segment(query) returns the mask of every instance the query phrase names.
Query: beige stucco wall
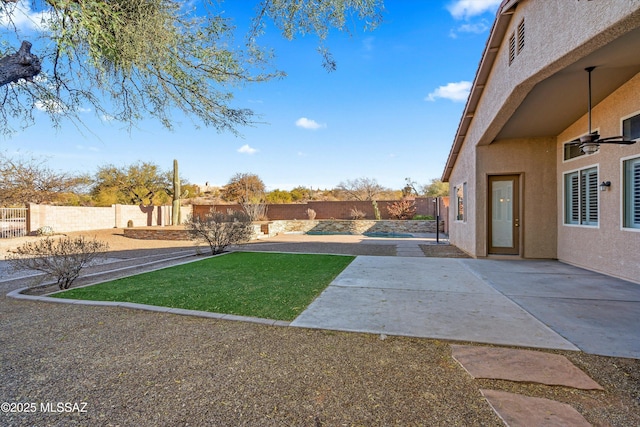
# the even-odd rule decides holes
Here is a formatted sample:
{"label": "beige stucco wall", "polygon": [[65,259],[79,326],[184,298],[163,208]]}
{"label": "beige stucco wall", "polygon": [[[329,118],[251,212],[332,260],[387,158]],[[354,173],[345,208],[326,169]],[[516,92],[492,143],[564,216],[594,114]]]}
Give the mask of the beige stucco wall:
{"label": "beige stucco wall", "polygon": [[[477,108],[465,143],[480,144],[490,144],[494,138],[534,86],[540,82],[630,30],[637,27],[640,20],[640,0],[610,1],[524,0],[519,3],[513,15]],[[525,47],[516,57],[512,64],[508,64],[508,43],[509,37],[524,17],[526,26]]]}
{"label": "beige stucco wall", "polygon": [[[586,115],[559,134],[556,152],[558,167],[557,187],[558,195],[558,258],[563,261],[597,271],[635,281],[640,283],[640,230],[622,229],[622,158],[640,157],[640,142],[630,146],[612,145],[602,145],[598,153],[588,156],[584,156],[563,162],[563,144],[583,134],[588,127]],[[563,179],[564,173],[591,166],[597,166],[599,182],[611,180],[611,186],[608,191],[603,192],[599,191],[599,223],[597,227],[564,225],[564,196]],[[598,130],[601,136],[613,136],[622,134],[622,119],[631,115],[640,114],[640,74],[638,74],[592,109],[592,125],[594,130]]]}
{"label": "beige stucco wall", "polygon": [[[474,200],[474,196],[477,192],[475,179],[476,173],[476,157],[475,146],[471,144],[465,144],[462,148],[461,152],[449,178],[450,194],[449,215],[448,219],[449,229],[449,239],[451,243],[472,256],[476,256],[476,225],[477,219],[476,204]],[[464,184],[467,183],[467,200],[465,201],[466,221],[460,221],[456,220],[457,210],[456,203],[455,188]]]}
{"label": "beige stucco wall", "polygon": [[555,138],[534,138],[526,139],[502,140],[487,146],[477,147],[477,161],[476,226],[477,241],[476,256],[488,256],[488,251],[488,176],[493,175],[520,175],[520,255],[524,258],[548,258],[553,259],[557,257],[556,248],[556,142]]}
{"label": "beige stucco wall", "polygon": [[[525,258],[556,258],[557,233],[556,226],[556,138],[536,138],[531,139],[503,140],[490,145],[477,147],[477,151],[470,149],[466,144],[450,177],[451,201],[449,218],[450,224],[450,242],[473,256],[484,257],[488,255],[487,223],[488,203],[487,188],[489,175],[520,175],[520,255]],[[455,220],[456,212],[454,187],[467,182],[467,218],[465,222]]]}

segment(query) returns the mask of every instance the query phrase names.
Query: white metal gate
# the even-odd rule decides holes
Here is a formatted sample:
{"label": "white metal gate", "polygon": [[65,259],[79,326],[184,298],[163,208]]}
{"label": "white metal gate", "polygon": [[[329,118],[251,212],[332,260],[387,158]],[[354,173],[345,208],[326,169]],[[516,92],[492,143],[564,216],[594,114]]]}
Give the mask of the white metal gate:
{"label": "white metal gate", "polygon": [[27,216],[28,208],[0,208],[0,238],[11,238],[27,235]]}

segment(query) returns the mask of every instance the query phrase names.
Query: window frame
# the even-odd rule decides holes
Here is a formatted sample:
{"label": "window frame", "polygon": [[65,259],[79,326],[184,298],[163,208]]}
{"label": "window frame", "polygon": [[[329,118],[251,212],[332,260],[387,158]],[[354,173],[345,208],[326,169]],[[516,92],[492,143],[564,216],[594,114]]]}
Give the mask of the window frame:
{"label": "window frame", "polygon": [[[620,159],[621,183],[621,207],[620,211],[621,215],[620,222],[622,231],[640,232],[640,220],[636,223],[634,220],[629,226],[629,216],[636,213],[630,214],[630,207],[629,205],[632,201],[640,205],[640,195],[638,195],[639,199],[638,201],[631,199],[629,201],[629,195],[631,190],[635,196],[636,191],[629,189],[629,178],[627,170],[627,165],[636,164],[639,169],[640,167],[640,154],[634,154]],[[640,187],[640,176],[637,182],[633,182]],[[640,193],[640,189],[638,189],[638,193]]]}
{"label": "window frame", "polygon": [[563,225],[573,227],[599,228],[600,224],[600,203],[599,180],[600,175],[598,165],[592,165],[564,172],[562,181],[563,189]]}
{"label": "window frame", "polygon": [[[624,122],[626,121],[637,117],[639,121],[640,119],[640,111],[637,111],[633,113],[628,115],[621,118],[620,123],[620,129],[621,133],[619,134],[626,138],[626,136],[624,132]],[[640,135],[639,133],[638,137],[631,139],[633,140],[640,141]]]}
{"label": "window frame", "polygon": [[463,183],[454,187],[454,196],[456,204],[455,207],[455,222],[462,222],[466,223],[467,219],[466,210],[468,202],[467,197],[467,182],[463,182]]}

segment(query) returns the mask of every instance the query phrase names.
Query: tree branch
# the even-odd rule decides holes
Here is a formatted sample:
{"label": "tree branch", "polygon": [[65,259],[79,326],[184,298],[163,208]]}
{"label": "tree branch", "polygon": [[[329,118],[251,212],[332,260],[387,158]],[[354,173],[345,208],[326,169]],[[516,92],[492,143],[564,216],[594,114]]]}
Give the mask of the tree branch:
{"label": "tree branch", "polygon": [[41,69],[40,59],[29,51],[33,45],[27,41],[23,41],[20,48],[17,53],[0,58],[0,87],[24,79],[28,81],[32,81],[34,77],[40,73]]}

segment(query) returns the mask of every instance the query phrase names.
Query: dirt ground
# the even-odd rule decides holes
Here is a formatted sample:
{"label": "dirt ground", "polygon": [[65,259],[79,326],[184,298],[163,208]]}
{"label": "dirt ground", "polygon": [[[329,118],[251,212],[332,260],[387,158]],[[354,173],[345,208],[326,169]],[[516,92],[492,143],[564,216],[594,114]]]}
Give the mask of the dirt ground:
{"label": "dirt ground", "polygon": [[[569,403],[594,426],[640,426],[640,360],[594,356],[579,352],[560,352],[605,388],[603,392],[491,380],[473,380],[452,358],[449,342],[435,340],[269,326],[109,307],[95,307],[22,301],[5,298],[6,293],[20,284],[0,285],[0,396],[3,402],[35,403],[37,411],[0,413],[0,425],[15,426],[47,425],[162,426],[186,425],[311,426],[372,425],[435,426],[504,425],[480,394],[481,387],[507,391]],[[304,243],[289,236],[246,245],[252,249],[322,252],[330,248],[341,253],[365,252],[381,255],[395,255],[393,245],[363,240],[356,236],[314,236]],[[109,242],[112,257],[123,258],[196,249],[192,242],[158,241],[137,241],[123,237],[120,228],[85,234]],[[82,411],[55,411],[58,403],[85,404]],[[0,245],[2,254],[20,241]]]}

